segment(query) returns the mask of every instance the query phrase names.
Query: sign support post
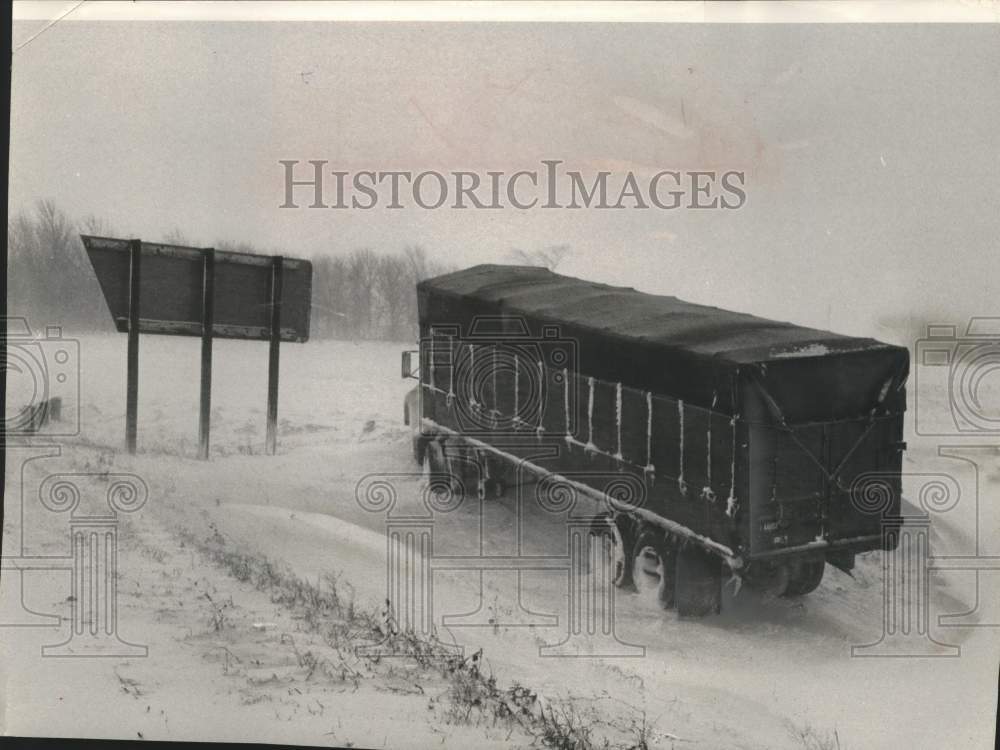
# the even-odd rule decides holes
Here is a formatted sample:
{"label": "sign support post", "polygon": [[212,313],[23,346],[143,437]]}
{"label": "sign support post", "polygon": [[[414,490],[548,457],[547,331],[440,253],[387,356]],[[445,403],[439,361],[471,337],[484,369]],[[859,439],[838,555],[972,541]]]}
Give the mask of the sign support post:
{"label": "sign support post", "polygon": [[125,429],[125,449],[133,456],[137,451],[137,425],[140,333],[200,337],[201,347],[197,456],[206,461],[211,455],[211,427],[213,346],[216,338],[269,342],[265,453],[274,456],[277,451],[277,417],[279,386],[279,352],[281,340],[302,343],[308,341],[312,290],[312,262],[296,258],[147,242],[141,240],[80,235],[117,330],[128,335]]}
{"label": "sign support post", "polygon": [[280,331],[281,319],[283,258],[279,256],[272,257],[271,272],[270,299],[270,329],[268,375],[267,422],[266,435],[266,453],[273,456],[276,452],[279,363]]}
{"label": "sign support post", "polygon": [[129,284],[128,307],[127,378],[126,409],[126,448],[128,453],[132,455],[136,454],[138,381],[140,297],[141,239],[129,240]]}
{"label": "sign support post", "polygon": [[214,318],[215,252],[213,248],[203,250],[202,299],[202,336],[201,359],[199,437],[199,458],[205,460],[209,459],[210,441],[210,429],[213,333]]}

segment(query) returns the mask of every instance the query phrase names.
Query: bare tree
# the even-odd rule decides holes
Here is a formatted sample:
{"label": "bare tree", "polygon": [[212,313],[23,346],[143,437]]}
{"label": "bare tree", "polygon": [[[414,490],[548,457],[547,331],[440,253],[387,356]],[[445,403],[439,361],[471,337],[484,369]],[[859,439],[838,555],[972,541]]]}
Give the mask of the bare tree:
{"label": "bare tree", "polygon": [[8,314],[26,317],[32,326],[61,325],[71,330],[106,328],[109,322],[102,295],[73,223],[50,199],[37,202],[33,212],[19,214],[8,220]]}
{"label": "bare tree", "polygon": [[[102,236],[115,236],[115,232],[106,221],[91,214],[75,225],[52,201],[40,201],[31,212],[17,214],[9,219],[7,233],[9,253],[8,314],[27,316],[34,327],[58,323],[73,329],[110,329],[110,322],[103,296],[77,232]],[[449,268],[431,258],[424,248],[413,244],[394,254],[380,254],[369,248],[358,249],[345,256],[320,256],[313,261],[312,328],[315,337],[399,340],[412,339],[417,333],[416,285],[420,280],[447,272]],[[260,254],[262,250],[248,242],[224,240],[216,243],[216,249]],[[180,228],[175,228],[162,239],[168,244],[193,245]]]}
{"label": "bare tree", "polygon": [[323,337],[344,338],[348,336],[350,319],[348,302],[346,292],[346,262],[342,257],[319,257],[313,262],[312,307],[312,319],[315,323],[316,335]]}
{"label": "bare tree", "polygon": [[98,236],[113,236],[115,233],[108,222],[104,219],[93,214],[89,214],[80,223],[80,228],[83,233]]}
{"label": "bare tree", "polygon": [[412,331],[407,330],[414,319],[415,289],[415,280],[411,274],[406,259],[400,256],[385,255],[380,260],[378,279],[378,289],[381,305],[385,314],[385,326],[383,330],[384,337],[393,340],[401,340],[411,335]]}
{"label": "bare tree", "polygon": [[379,257],[370,249],[365,248],[353,251],[347,259],[348,298],[351,317],[353,338],[375,338],[374,322],[377,314],[375,307],[376,297],[376,283],[379,267]]}

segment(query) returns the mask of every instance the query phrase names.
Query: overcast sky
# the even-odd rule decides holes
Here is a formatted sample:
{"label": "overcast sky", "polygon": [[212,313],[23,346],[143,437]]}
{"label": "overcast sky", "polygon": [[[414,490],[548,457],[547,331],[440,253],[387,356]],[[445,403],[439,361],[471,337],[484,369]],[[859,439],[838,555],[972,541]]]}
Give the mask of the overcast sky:
{"label": "overcast sky", "polygon": [[[73,216],[98,215],[122,235],[157,240],[176,228],[198,245],[235,240],[306,257],[367,247],[390,252],[416,242],[455,266],[509,259],[511,250],[569,244],[573,250],[559,271],[848,333],[880,334],[878,318],[932,310],[954,322],[970,314],[1000,314],[1000,26],[469,25],[66,22],[53,26],[14,54],[12,79],[10,209],[18,211],[48,197]],[[280,159],[325,159],[341,169],[531,170],[552,157],[580,170],[740,169],[747,171],[747,205],[736,211],[592,210],[279,210],[284,195]],[[41,27],[40,22],[18,22],[13,32],[15,47]]]}

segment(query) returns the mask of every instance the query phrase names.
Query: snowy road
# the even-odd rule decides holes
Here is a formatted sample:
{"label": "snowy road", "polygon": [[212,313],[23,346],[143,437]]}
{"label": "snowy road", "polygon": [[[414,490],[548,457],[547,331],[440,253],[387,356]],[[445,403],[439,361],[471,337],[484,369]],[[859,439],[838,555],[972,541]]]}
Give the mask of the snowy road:
{"label": "snowy road", "polygon": [[[510,597],[519,577],[511,571],[481,575],[474,571],[438,571],[433,578],[435,616],[481,610],[480,626],[440,627],[443,639],[483,649],[493,670],[504,682],[521,682],[550,695],[567,695],[610,712],[644,711],[659,729],[689,741],[677,747],[804,747],[789,729],[789,716],[823,735],[836,730],[842,748],[914,747],[993,747],[983,717],[994,710],[1000,628],[940,628],[937,615],[967,611],[975,600],[975,574],[962,571],[932,576],[931,633],[940,642],[960,646],[960,656],[949,658],[851,658],[851,646],[879,641],[883,627],[881,557],[875,553],[860,560],[854,579],[828,566],[821,588],[803,600],[764,600],[747,590],[725,597],[722,616],[685,622],[630,593],[616,594],[616,634],[622,642],[645,647],[642,658],[556,658],[539,656],[539,647],[565,638],[568,579],[564,571],[527,571],[520,575],[521,614]],[[400,382],[397,345],[316,342],[282,347],[279,456],[263,456],[266,346],[239,342],[216,343],[212,461],[194,460],[197,432],[197,341],[154,337],[143,338],[138,456],[122,455],[125,339],[111,336],[86,338],[81,344],[81,435],[59,440],[64,455],[50,460],[49,471],[89,471],[108,455],[116,470],[138,473],[150,487],[150,502],[136,521],[208,534],[212,523],[237,547],[283,561],[307,579],[337,570],[365,605],[377,606],[386,596],[386,516],[360,507],[355,497],[356,484],[369,474],[390,475],[401,505],[413,502],[422,489],[401,417],[403,396],[413,381]],[[974,554],[977,522],[981,554],[995,554],[1000,456],[986,451],[953,463],[978,480],[978,508],[969,502],[932,521],[932,545],[951,554]],[[435,518],[434,556],[514,554],[518,513],[513,497],[482,505],[471,499]],[[521,554],[566,555],[565,517],[539,509],[528,490],[521,505]],[[910,436],[907,472],[943,471],[937,444]],[[1000,573],[981,576],[980,597],[996,602]],[[927,722],[912,720],[931,711],[950,719],[929,730]],[[985,600],[981,624],[992,624],[999,613]],[[25,510],[25,542],[30,546],[32,520]]]}

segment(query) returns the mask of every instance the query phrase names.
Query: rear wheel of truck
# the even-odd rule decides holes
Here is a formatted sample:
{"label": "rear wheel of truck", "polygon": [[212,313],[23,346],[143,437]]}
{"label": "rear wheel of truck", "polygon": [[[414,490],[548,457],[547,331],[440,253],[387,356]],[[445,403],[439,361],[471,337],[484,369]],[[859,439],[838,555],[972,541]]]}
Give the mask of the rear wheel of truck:
{"label": "rear wheel of truck", "polygon": [[427,468],[427,473],[433,475],[450,474],[444,455],[443,445],[440,439],[434,439],[432,438],[427,440],[423,451],[422,462]]}
{"label": "rear wheel of truck", "polygon": [[425,454],[427,450],[428,439],[424,436],[419,434],[414,434],[412,437],[412,447],[414,459],[417,464],[423,466]]}
{"label": "rear wheel of truck", "polygon": [[722,559],[692,544],[681,546],[677,553],[675,597],[677,612],[680,617],[702,617],[713,614],[718,614],[721,610],[722,580]]}
{"label": "rear wheel of truck", "polygon": [[662,531],[647,529],[639,534],[632,552],[631,579],[635,588],[640,595],[654,600],[663,608],[668,609],[674,606],[677,551],[676,545],[669,541]]}
{"label": "rear wheel of truck", "polygon": [[793,565],[787,587],[784,593],[786,597],[804,596],[815,590],[821,583],[825,569],[825,560],[816,560],[802,561]]}
{"label": "rear wheel of truck", "polygon": [[[588,543],[591,545],[585,562],[587,572],[592,573],[599,567],[610,563],[611,568],[601,570],[602,578],[610,576],[610,583],[619,588],[631,588],[631,549],[626,547],[619,529],[609,515],[601,513],[591,517]],[[627,549],[629,555],[623,554],[623,549]]]}
{"label": "rear wheel of truck", "polygon": [[613,583],[616,587],[624,589],[635,590],[633,575],[633,556],[634,550],[632,525],[628,518],[621,516],[617,518],[610,518],[603,516],[594,524],[601,523],[610,526],[612,534],[614,568]]}

